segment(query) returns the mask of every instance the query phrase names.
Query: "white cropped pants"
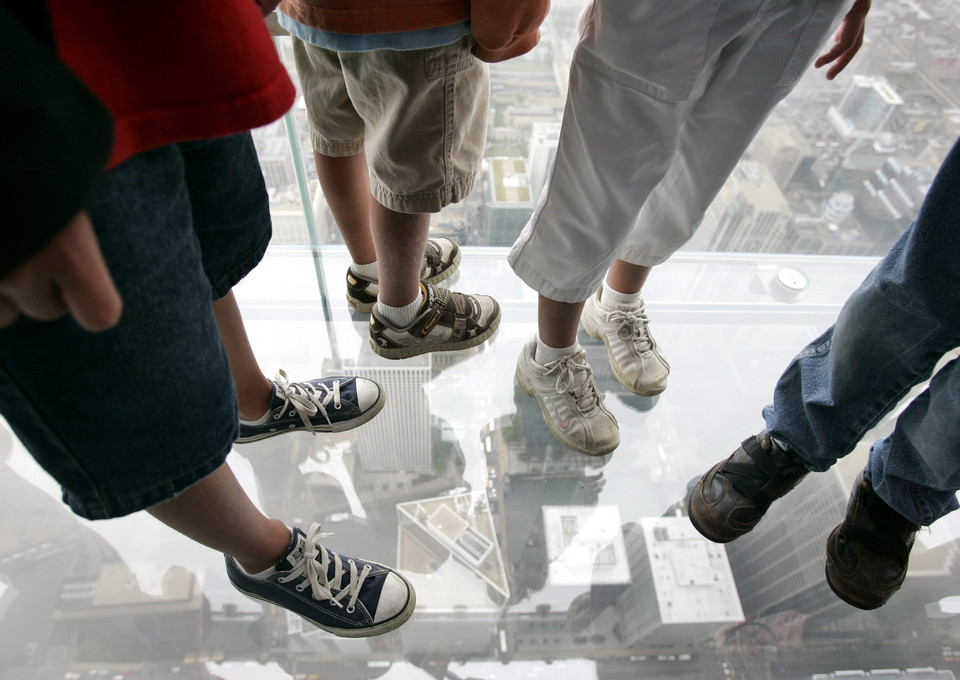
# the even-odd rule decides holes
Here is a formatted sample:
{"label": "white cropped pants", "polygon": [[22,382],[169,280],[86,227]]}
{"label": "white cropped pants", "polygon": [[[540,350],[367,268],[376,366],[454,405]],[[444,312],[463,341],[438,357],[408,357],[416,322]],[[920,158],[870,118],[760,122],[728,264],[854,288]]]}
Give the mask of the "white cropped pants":
{"label": "white cropped pants", "polygon": [[547,298],[567,302],[581,302],[596,290],[615,258],[646,267],[660,264],[691,238],[711,203],[773,107],[789,93],[837,27],[854,0],[596,0],[583,17],[580,40],[571,67],[568,94],[555,164],[534,214],[511,250],[508,260],[520,278]]}

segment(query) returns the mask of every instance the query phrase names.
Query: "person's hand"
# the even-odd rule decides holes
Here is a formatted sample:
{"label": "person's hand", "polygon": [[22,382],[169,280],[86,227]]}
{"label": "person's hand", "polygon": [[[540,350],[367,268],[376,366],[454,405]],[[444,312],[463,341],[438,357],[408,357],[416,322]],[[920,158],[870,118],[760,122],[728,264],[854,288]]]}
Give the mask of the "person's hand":
{"label": "person's hand", "polygon": [[276,8],[279,4],[280,0],[254,0],[260,9],[264,17],[270,15]]}
{"label": "person's hand", "polygon": [[834,37],[834,44],[830,50],[818,58],[813,65],[817,68],[833,63],[826,73],[826,78],[831,81],[847,66],[857,53],[862,45],[865,30],[866,18],[871,6],[871,0],[856,0],[853,6],[845,16],[840,27]]}
{"label": "person's hand", "polygon": [[20,314],[42,321],[50,321],[69,313],[81,327],[89,331],[102,331],[111,328],[119,321],[122,309],[122,301],[103,258],[92,226],[85,212],[80,212],[52,241],[21,266],[0,280],[0,329],[14,322]]}

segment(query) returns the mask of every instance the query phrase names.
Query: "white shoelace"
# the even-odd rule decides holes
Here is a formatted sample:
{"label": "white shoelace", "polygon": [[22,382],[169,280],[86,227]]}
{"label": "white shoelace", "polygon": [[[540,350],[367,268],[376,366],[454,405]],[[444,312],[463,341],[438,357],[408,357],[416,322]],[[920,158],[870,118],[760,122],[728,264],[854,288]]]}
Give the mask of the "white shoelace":
{"label": "white shoelace", "polygon": [[639,351],[645,352],[652,349],[652,343],[646,330],[649,319],[644,311],[635,312],[618,309],[608,313],[608,318],[610,322],[619,324],[617,331],[617,336],[626,341],[632,341]]}
{"label": "white shoelace", "polygon": [[[277,579],[284,584],[298,578],[304,579],[295,587],[299,591],[305,591],[309,585],[313,598],[318,600],[327,599],[331,605],[344,608],[343,599],[348,598],[344,611],[352,614],[355,610],[356,603],[361,587],[371,570],[371,565],[365,565],[359,573],[353,559],[348,558],[347,563],[349,570],[349,582],[347,587],[334,596],[332,589],[340,587],[341,579],[345,573],[341,557],[319,545],[319,541],[331,535],[323,532],[319,523],[313,523],[306,535],[303,557],[290,573]],[[331,554],[333,558],[334,571],[332,580],[328,580],[327,575],[331,561]]]}
{"label": "white shoelace", "polygon": [[310,418],[320,413],[332,427],[332,423],[327,413],[326,407],[333,400],[333,408],[339,410],[341,406],[340,381],[334,379],[332,388],[321,382],[322,393],[311,385],[297,382],[290,382],[284,370],[280,369],[275,377],[275,381],[279,387],[284,397],[283,407],[275,417],[287,412],[288,405],[293,407],[308,430],[313,432],[314,428]]}
{"label": "white shoelace", "polygon": [[596,408],[600,400],[591,380],[592,369],[586,361],[585,353],[581,350],[573,354],[564,356],[559,359],[546,371],[545,375],[556,374],[556,392],[560,394],[569,393],[574,399],[576,405],[581,413],[586,413]]}

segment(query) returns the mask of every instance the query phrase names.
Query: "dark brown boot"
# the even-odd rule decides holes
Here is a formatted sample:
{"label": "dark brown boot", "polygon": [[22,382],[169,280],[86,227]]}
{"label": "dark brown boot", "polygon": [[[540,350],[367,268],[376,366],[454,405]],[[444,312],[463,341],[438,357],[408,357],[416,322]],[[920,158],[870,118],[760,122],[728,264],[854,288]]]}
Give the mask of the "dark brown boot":
{"label": "dark brown boot", "polygon": [[845,602],[861,609],[874,609],[884,604],[901,586],[906,575],[909,554],[920,526],[904,518],[892,509],[874,492],[871,482],[861,474],[855,485],[848,504],[845,520],[832,531],[827,542],[826,579],[833,592]]}
{"label": "dark brown boot", "polygon": [[779,445],[764,431],[745,440],[731,456],[716,465],[704,475],[693,490],[688,503],[688,515],[695,528],[710,540],[719,543],[729,542],[749,532],[761,519],[773,501],[783,496],[796,486],[808,472],[801,459]]}

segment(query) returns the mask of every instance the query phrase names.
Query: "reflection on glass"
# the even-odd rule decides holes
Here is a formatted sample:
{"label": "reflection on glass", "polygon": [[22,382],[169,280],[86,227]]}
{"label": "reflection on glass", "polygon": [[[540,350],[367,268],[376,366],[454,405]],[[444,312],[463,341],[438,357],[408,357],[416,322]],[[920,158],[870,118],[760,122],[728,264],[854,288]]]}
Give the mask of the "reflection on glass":
{"label": "reflection on glass", "polygon": [[[504,307],[504,322],[492,343],[474,351],[389,363],[365,348],[365,318],[350,315],[342,296],[346,254],[336,247],[322,251],[339,352],[322,372],[364,375],[382,382],[389,398],[382,414],[355,432],[315,437],[301,432],[237,448],[230,463],[249,472],[263,510],[290,523],[323,522],[333,548],[399,566],[417,586],[419,607],[411,622],[393,634],[367,640],[339,640],[280,610],[240,597],[225,584],[219,555],[202,564],[178,542],[162,568],[154,555],[158,526],[144,519],[122,544],[110,523],[82,523],[36,482],[38,473],[6,429],[0,426],[0,678],[174,677],[181,678],[521,678],[893,678],[944,680],[960,674],[960,531],[949,521],[920,533],[905,586],[888,605],[874,612],[858,612],[836,600],[822,579],[825,534],[842,517],[849,486],[866,452],[856,451],[828,474],[810,476],[749,535],[724,547],[703,541],[684,518],[687,484],[760,427],[759,410],[791,355],[832,322],[841,303],[868,271],[872,261],[844,256],[879,255],[911,220],[941,159],[960,129],[960,6],[953,0],[877,0],[870,14],[867,43],[846,74],[831,83],[812,71],[770,118],[709,213],[695,240],[650,282],[648,305],[674,370],[670,388],[657,398],[639,398],[623,389],[610,370],[602,344],[581,336],[600,388],[621,424],[624,444],[612,455],[592,459],[565,448],[547,431],[537,403],[515,388],[512,374],[519,348],[535,328],[535,301],[511,274],[501,249],[467,248],[457,287],[494,293]],[[540,46],[527,57],[495,66],[486,175],[468,199],[434,217],[431,230],[472,246],[509,245],[527,218],[551,163],[582,0],[554,0]],[[275,274],[248,297],[237,293],[252,323],[271,329],[257,352],[274,352],[263,365],[298,366],[305,355],[330,354],[314,337],[320,306],[293,277],[314,272],[310,256],[276,258],[260,267]],[[293,112],[307,167],[295,168],[281,124],[256,131],[258,149],[270,192],[276,243],[307,243],[296,173],[307,173],[322,241],[333,244],[340,238],[317,189],[301,104]],[[758,251],[761,255],[693,253],[711,250]],[[781,257],[779,251],[835,257]]]}
{"label": "reflection on glass", "polygon": [[[790,354],[834,319],[837,308],[870,268],[870,260],[680,258],[664,267],[657,295],[658,334],[670,348],[675,380],[659,398],[635,403],[612,376],[601,345],[583,338],[601,390],[621,424],[624,442],[613,454],[592,459],[564,447],[548,432],[537,404],[513,383],[515,359],[535,325],[534,304],[514,277],[504,276],[502,258],[465,254],[464,274],[489,280],[506,313],[496,338],[479,350],[393,362],[378,358],[364,343],[365,319],[352,317],[343,298],[342,251],[324,256],[340,355],[321,368],[322,374],[355,373],[381,380],[389,398],[382,414],[356,431],[328,435],[293,433],[236,448],[230,462],[266,512],[294,524],[322,521],[331,547],[398,566],[418,589],[418,611],[408,624],[391,634],[362,641],[335,638],[285,611],[239,596],[224,580],[221,557],[160,535],[161,527],[148,517],[91,523],[78,520],[39,481],[38,472],[6,430],[0,479],[0,677],[83,677],[106,673],[212,677],[485,678],[524,676],[567,678],[776,678],[849,677],[849,670],[886,678],[947,677],[960,670],[959,536],[948,523],[921,533],[904,590],[875,613],[853,610],[830,594],[822,576],[825,534],[841,518],[850,483],[866,452],[857,450],[829,473],[811,476],[744,538],[722,547],[705,541],[684,518],[689,482],[760,425],[759,410]],[[268,348],[263,363],[302,370],[303,336],[294,331],[315,322],[316,305],[288,306],[284,281],[268,277],[276,289],[257,289],[252,339],[290,323],[295,341]],[[802,270],[808,283],[798,301],[779,300],[760,280],[782,268]],[[307,251],[280,259],[290,277],[314,265]],[[891,428],[891,419],[879,424],[878,437]]]}

